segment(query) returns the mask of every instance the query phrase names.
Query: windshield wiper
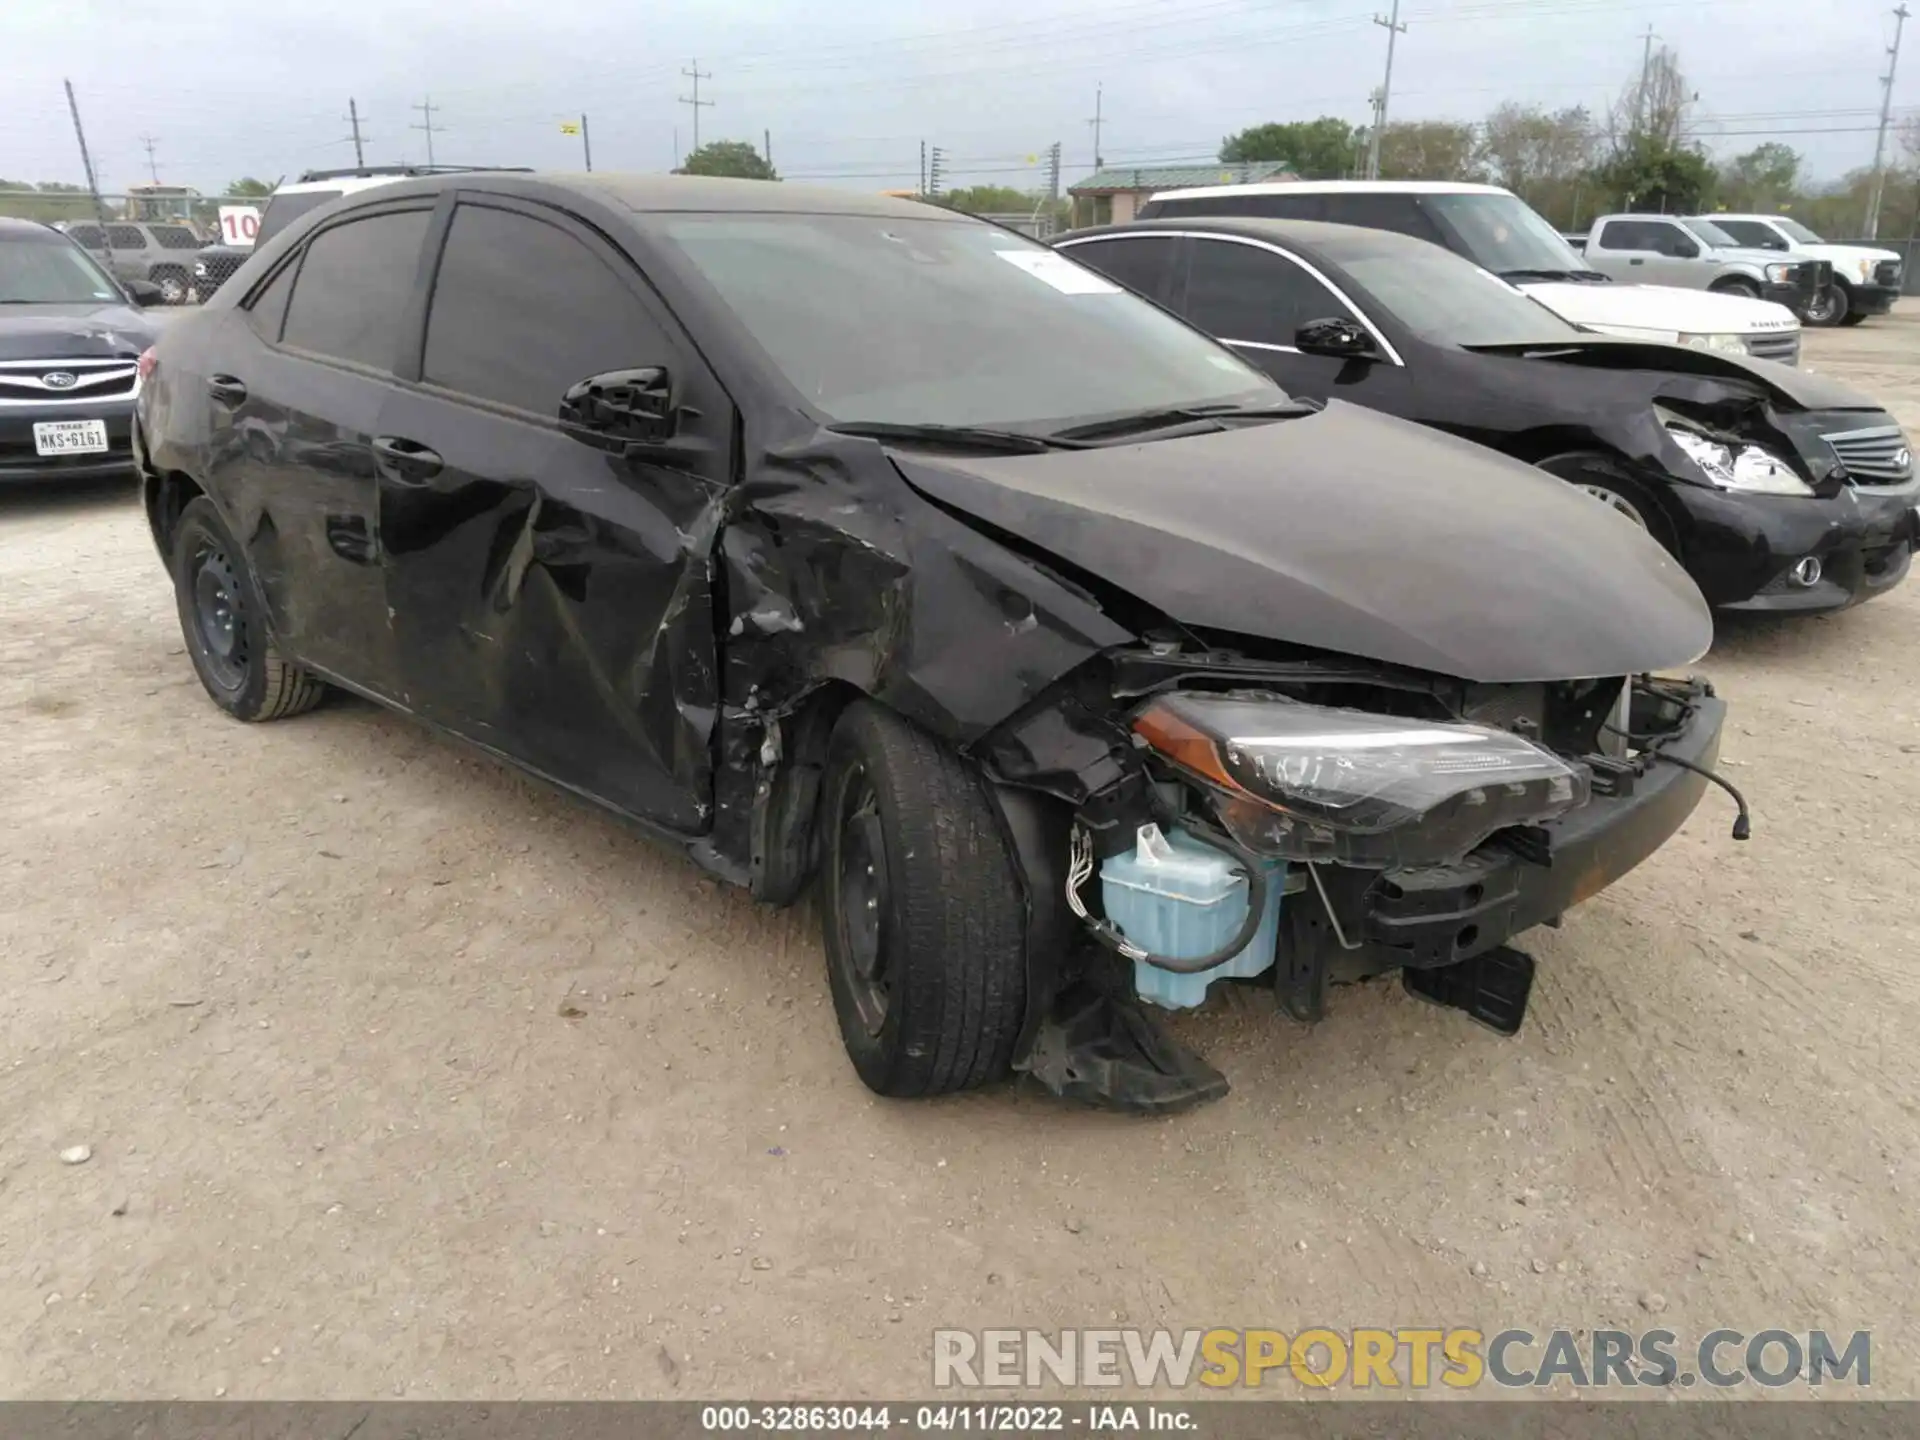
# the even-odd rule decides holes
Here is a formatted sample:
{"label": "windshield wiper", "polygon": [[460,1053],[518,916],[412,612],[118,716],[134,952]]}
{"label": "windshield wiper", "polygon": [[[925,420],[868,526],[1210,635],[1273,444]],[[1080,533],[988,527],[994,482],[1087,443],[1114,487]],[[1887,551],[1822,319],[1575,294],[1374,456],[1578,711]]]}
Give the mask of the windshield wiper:
{"label": "windshield wiper", "polygon": [[1604,283],[1612,278],[1595,270],[1579,270],[1520,268],[1500,271],[1500,278],[1509,281],[1561,281],[1585,283]]}
{"label": "windshield wiper", "polygon": [[1022,453],[1042,453],[1055,449],[1083,448],[1068,440],[995,428],[927,423],[872,421],[848,421],[830,424],[826,428],[834,433],[886,441],[910,441]]}
{"label": "windshield wiper", "polygon": [[1184,424],[1239,419],[1287,419],[1313,413],[1318,407],[1294,401],[1275,404],[1245,406],[1226,403],[1152,409],[1080,424],[1049,432],[1049,438],[1070,441],[1083,441],[1162,429]]}

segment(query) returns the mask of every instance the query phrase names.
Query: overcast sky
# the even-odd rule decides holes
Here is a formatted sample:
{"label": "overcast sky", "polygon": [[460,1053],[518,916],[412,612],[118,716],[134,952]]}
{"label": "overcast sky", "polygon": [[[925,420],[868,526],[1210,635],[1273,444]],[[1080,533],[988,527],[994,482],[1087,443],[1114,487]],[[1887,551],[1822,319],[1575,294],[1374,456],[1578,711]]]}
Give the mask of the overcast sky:
{"label": "overcast sky", "polygon": [[[1044,184],[1026,158],[1061,140],[1067,184],[1091,170],[1096,85],[1104,89],[1102,151],[1111,163],[1208,158],[1225,134],[1251,124],[1331,113],[1361,123],[1383,65],[1387,32],[1369,22],[1390,0],[1068,0],[704,0],[676,6],[627,0],[307,0],[0,0],[0,178],[83,181],[61,80],[72,79],[104,190],[150,178],[142,137],[152,137],[159,178],[214,192],[242,174],[270,180],[307,168],[352,163],[347,100],[358,100],[369,163],[427,158],[420,103],[432,98],[436,160],[579,168],[580,142],[559,132],[562,119],[588,113],[595,169],[664,170],[692,143],[689,66],[701,68],[700,139],[771,137],[781,174],[874,190],[915,184],[922,139],[951,155],[949,183]],[[1814,174],[1835,175],[1871,160],[1891,6],[1852,0],[1403,0],[1391,117],[1477,119],[1504,99],[1601,108],[1638,69],[1646,27],[1675,49],[1699,97],[1695,124],[1724,153],[1777,138],[1801,150]],[[1920,33],[1914,33],[1894,105],[1920,94]]]}

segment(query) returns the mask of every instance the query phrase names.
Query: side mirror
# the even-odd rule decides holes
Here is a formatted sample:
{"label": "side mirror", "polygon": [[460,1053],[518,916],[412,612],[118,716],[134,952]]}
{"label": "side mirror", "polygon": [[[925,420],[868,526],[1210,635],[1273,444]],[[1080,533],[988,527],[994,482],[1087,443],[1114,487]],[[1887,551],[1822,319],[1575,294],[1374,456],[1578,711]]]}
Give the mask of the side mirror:
{"label": "side mirror", "polygon": [[1303,354],[1345,359],[1373,358],[1379,354],[1373,336],[1363,327],[1345,318],[1325,318],[1305,322],[1295,333],[1295,347]]}
{"label": "side mirror", "polygon": [[1673,241],[1671,253],[1677,258],[1685,258],[1689,259],[1698,258],[1701,253],[1699,245],[1689,239],[1679,238]]}
{"label": "side mirror", "polygon": [[657,443],[672,438],[677,422],[670,377],[664,366],[605,372],[585,379],[567,389],[557,413],[562,423],[614,440]]}
{"label": "side mirror", "polygon": [[161,287],[149,281],[135,279],[124,282],[124,287],[129,297],[137,306],[143,307],[165,304],[165,295]]}

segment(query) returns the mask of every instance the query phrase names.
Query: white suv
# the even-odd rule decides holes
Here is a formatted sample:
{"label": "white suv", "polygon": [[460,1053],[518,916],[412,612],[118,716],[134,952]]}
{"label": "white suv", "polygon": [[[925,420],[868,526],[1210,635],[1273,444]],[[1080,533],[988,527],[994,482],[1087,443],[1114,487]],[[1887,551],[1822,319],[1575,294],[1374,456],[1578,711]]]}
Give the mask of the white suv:
{"label": "white suv", "polygon": [[1497,186],[1450,182],[1298,181],[1219,186],[1157,193],[1141,208],[1138,218],[1237,215],[1313,220],[1398,232],[1439,244],[1508,281],[1570,322],[1595,332],[1744,353],[1789,364],[1798,363],[1801,334],[1799,319],[1785,306],[1754,299],[1671,287],[1618,284],[1591,267],[1545,219],[1510,192]]}

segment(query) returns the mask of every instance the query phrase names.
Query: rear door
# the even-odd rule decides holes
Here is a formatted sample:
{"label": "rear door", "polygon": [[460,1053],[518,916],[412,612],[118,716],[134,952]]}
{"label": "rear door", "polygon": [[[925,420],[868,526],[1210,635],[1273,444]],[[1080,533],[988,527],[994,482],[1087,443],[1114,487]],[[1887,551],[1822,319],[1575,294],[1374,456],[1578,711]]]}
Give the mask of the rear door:
{"label": "rear door", "polygon": [[279,639],[294,656],[338,679],[388,699],[400,698],[379,558],[378,500],[372,443],[407,328],[407,313],[425,303],[416,294],[433,201],[422,201],[353,212],[316,232],[245,301],[245,326],[231,325],[206,378],[214,454],[211,479],[249,556]]}
{"label": "rear door", "polygon": [[[630,259],[597,234],[554,208],[466,191],[448,217],[416,368],[381,413],[379,491],[387,599],[398,637],[407,702],[435,720],[603,803],[687,832],[707,829],[712,786],[710,745],[718,698],[709,562],[722,494],[732,474],[733,409],[729,399]],[[564,428],[558,416],[566,392],[590,377],[650,367],[663,369],[680,418],[673,440],[630,447]]]}
{"label": "rear door", "polygon": [[1590,238],[1585,254],[1591,264],[1618,279],[1641,284],[1689,285],[1699,277],[1676,273],[1678,267],[1693,264],[1674,253],[1679,247],[1680,227],[1669,222],[1640,219],[1615,219],[1604,222]]}
{"label": "rear door", "polygon": [[1176,235],[1141,231],[1117,233],[1085,240],[1064,242],[1059,248],[1078,263],[1092,267],[1133,292],[1162,305],[1169,305],[1175,269],[1173,260],[1180,241]]}

